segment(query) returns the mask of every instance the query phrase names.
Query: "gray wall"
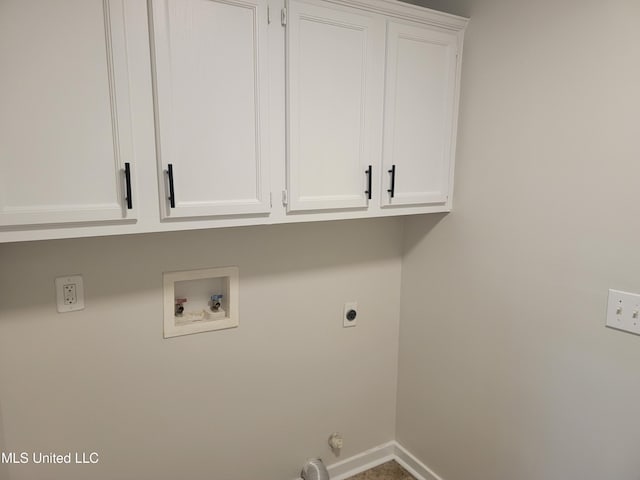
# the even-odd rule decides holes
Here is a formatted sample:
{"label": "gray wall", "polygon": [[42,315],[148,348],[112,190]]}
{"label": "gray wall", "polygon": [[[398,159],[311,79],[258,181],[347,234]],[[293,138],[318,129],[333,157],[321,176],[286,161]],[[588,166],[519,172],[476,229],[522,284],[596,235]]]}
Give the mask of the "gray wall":
{"label": "gray wall", "polygon": [[465,17],[469,17],[470,6],[471,0],[406,0],[406,3],[414,4],[417,5],[448,13]]}
{"label": "gray wall", "polygon": [[[341,459],[394,439],[401,260],[401,220],[388,219],[240,228],[220,230],[8,244],[0,245],[0,445],[5,451],[50,452],[99,451],[101,462],[94,466],[68,466],[0,465],[0,478],[13,480],[64,479],[209,479],[244,480],[252,478],[294,479],[306,458],[321,455],[329,464],[339,460],[328,451],[327,440],[332,431],[340,431],[346,440]],[[238,265],[240,272],[240,328],[163,340],[162,335],[162,271]],[[86,310],[64,314],[56,313],[53,278],[74,273],[85,276]],[[343,302],[357,299],[360,307],[359,324],[354,328],[342,329]]]}
{"label": "gray wall", "polygon": [[604,328],[607,288],[640,292],[640,28],[640,4],[637,0],[583,1],[468,0],[448,2],[451,11],[471,16],[465,46],[454,211],[436,224],[432,217],[407,220],[403,269],[397,438],[446,480],[601,480],[637,480],[640,473],[640,417],[634,413],[640,402],[640,337]]}

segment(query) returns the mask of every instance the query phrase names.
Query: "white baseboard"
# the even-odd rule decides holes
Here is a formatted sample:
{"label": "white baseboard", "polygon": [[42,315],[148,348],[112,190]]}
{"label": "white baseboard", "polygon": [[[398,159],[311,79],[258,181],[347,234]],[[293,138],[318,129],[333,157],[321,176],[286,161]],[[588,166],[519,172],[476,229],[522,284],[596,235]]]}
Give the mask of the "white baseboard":
{"label": "white baseboard", "polygon": [[393,441],[373,448],[327,467],[331,480],[343,480],[357,474],[391,460],[395,458],[395,450],[396,442]]}
{"label": "white baseboard", "polygon": [[419,480],[444,480],[439,476],[407,450],[398,443],[394,441],[395,446],[394,459],[415,477]]}
{"label": "white baseboard", "polygon": [[327,467],[331,480],[344,480],[357,474],[375,467],[391,460],[395,460],[418,480],[444,480],[430,469],[396,441],[391,441],[368,450],[341,461],[328,466]]}

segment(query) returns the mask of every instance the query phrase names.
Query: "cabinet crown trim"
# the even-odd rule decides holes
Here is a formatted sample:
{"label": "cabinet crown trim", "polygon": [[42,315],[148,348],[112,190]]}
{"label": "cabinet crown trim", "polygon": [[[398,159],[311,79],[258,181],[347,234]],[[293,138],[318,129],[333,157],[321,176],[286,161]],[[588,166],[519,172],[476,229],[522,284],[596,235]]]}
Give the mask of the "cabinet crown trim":
{"label": "cabinet crown trim", "polygon": [[468,18],[446,13],[407,3],[395,0],[322,0],[326,3],[348,6],[368,11],[394,18],[421,24],[429,25],[444,29],[458,32],[465,30],[469,20]]}

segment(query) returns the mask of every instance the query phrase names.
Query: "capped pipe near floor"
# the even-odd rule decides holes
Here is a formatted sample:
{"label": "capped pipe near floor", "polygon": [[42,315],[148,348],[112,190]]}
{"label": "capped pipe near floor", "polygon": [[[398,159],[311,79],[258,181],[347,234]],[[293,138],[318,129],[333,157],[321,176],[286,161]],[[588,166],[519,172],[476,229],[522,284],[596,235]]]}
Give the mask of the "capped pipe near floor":
{"label": "capped pipe near floor", "polygon": [[304,480],[330,480],[329,474],[323,462],[320,458],[308,460],[304,465],[301,472],[301,478]]}

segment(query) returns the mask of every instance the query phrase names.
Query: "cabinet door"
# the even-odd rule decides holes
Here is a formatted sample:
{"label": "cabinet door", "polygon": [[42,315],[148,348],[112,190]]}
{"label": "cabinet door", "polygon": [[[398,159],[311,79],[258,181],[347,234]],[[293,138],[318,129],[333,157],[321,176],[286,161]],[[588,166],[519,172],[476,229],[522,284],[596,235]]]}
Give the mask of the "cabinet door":
{"label": "cabinet door", "polygon": [[54,2],[27,0],[1,0],[0,5],[0,126],[0,227],[77,222],[110,221],[135,218],[135,199],[130,197],[130,210],[125,199],[127,189],[124,168],[128,163],[133,173],[133,157],[124,20],[124,0],[59,0]]}
{"label": "cabinet door", "polygon": [[[154,66],[158,158],[163,218],[244,214],[269,212],[266,127],[267,78],[263,56],[266,52],[266,0],[152,0],[152,41],[155,55]],[[169,199],[173,190],[173,202]]]}
{"label": "cabinet door", "polygon": [[[433,30],[420,26],[389,22],[387,40],[387,63],[385,103],[382,191],[382,206],[446,203],[449,193],[450,171],[452,150],[457,66],[457,35]],[[394,187],[392,196],[391,188],[392,182]]]}
{"label": "cabinet door", "polygon": [[366,208],[368,203],[366,171],[369,165],[379,165],[381,149],[380,140],[384,66],[384,20],[369,13],[325,2],[290,1],[288,5],[287,46],[288,113],[288,211]]}

